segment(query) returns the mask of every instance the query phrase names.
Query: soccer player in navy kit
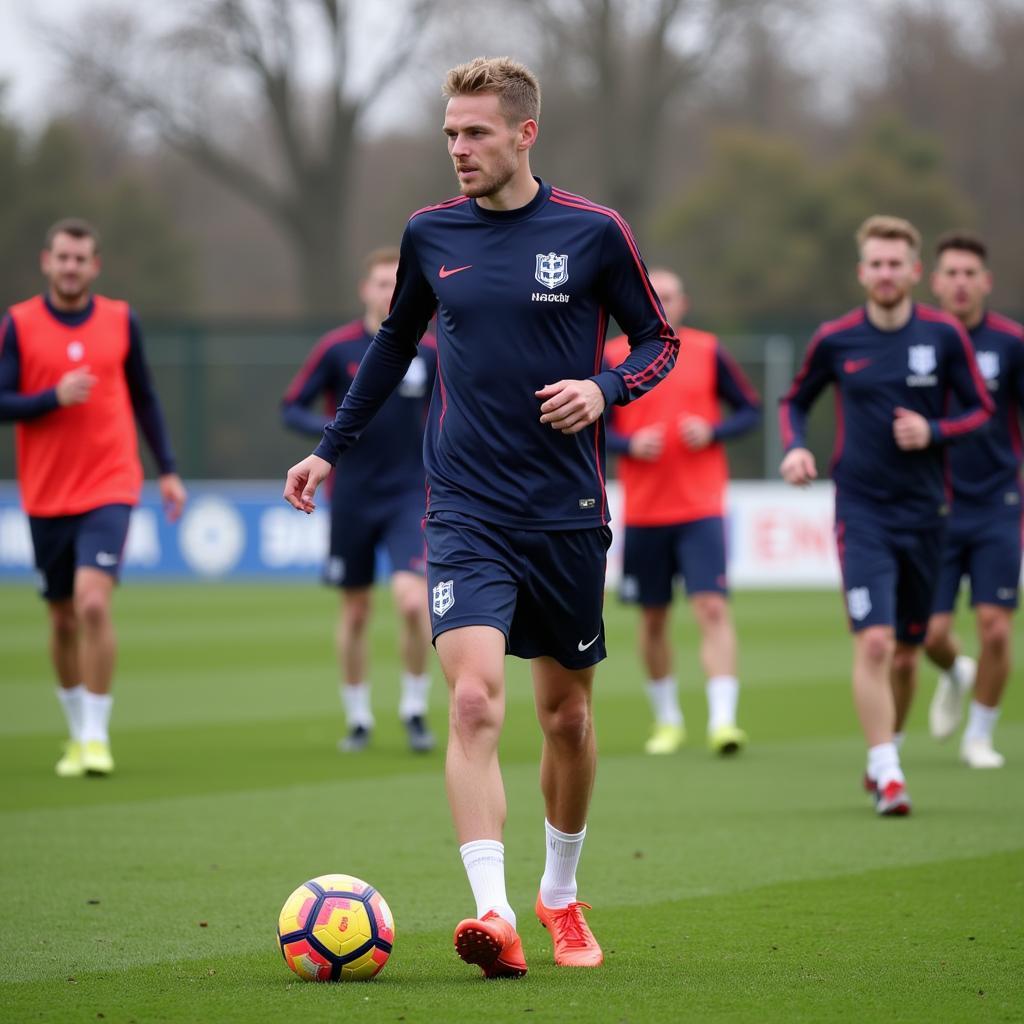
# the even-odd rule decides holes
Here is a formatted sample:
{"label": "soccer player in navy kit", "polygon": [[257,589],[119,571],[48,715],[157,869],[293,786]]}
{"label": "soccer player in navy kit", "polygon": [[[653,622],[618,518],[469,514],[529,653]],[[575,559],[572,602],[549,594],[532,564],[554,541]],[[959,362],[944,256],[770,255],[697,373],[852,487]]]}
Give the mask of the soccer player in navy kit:
{"label": "soccer player in navy kit", "polygon": [[[854,634],[853,697],[868,746],[867,782],[880,815],[906,815],[911,806],[899,757],[897,737],[909,710],[915,684],[918,649],[924,638],[935,589],[948,509],[944,445],[976,429],[988,420],[993,408],[966,335],[954,318],[913,301],[910,293],[920,277],[920,236],[912,224],[899,218],[878,216],[867,219],[857,233],[860,256],[858,275],[867,296],[866,305],[820,327],[811,342],[801,368],[779,407],[786,454],[780,468],[785,481],[802,486],[818,476],[814,457],[804,445],[806,418],[815,399],[828,384],[836,386],[837,436],[831,471],[836,490],[835,529],[849,621]],[[955,395],[959,410],[951,416],[946,404]]]}
{"label": "soccer player in navy kit", "polygon": [[[943,670],[930,707],[930,729],[935,738],[949,738],[960,724],[964,695],[975,688],[960,749],[961,759],[972,768],[1001,768],[1005,758],[993,748],[992,737],[1011,664],[1012,615],[1017,606],[1021,561],[1021,486],[1019,474],[1022,460],[1020,416],[1024,401],[1024,326],[985,308],[992,286],[985,243],[971,233],[953,232],[942,237],[936,247],[937,259],[930,285],[943,310],[958,319],[971,338],[978,364],[997,410],[987,426],[951,450],[953,503],[934,608],[924,645],[928,657]],[[978,662],[962,655],[952,629],[956,599],[964,575],[970,579],[979,646]]]}
{"label": "soccer player in navy kit", "polygon": [[[438,372],[424,446],[428,485],[428,568],[435,646],[450,687],[450,723],[445,780],[461,852],[478,911],[456,927],[454,944],[460,956],[490,977],[521,977],[528,969],[505,888],[503,833],[506,804],[497,751],[504,711],[504,657],[508,652],[531,660],[536,708],[542,730],[541,785],[545,803],[545,868],[534,910],[551,933],[557,965],[592,967],[604,959],[577,900],[576,874],[597,760],[590,705],[594,667],[605,655],[602,607],[608,539],[602,414],[608,403],[624,403],[646,392],[671,369],[679,345],[651,286],[631,232],[618,214],[532,177],[528,154],[537,137],[541,93],[530,70],[505,58],[478,58],[447,73],[444,129],[462,195],[414,214],[406,227],[393,307],[366,356],[346,399],[315,453],[289,471],[284,497],[296,508],[311,512],[316,488],[402,375],[431,316],[437,315]],[[632,352],[616,369],[602,371],[602,353],[609,317],[614,317],[630,338]]]}
{"label": "soccer player in navy kit", "polygon": [[[324,573],[326,582],[341,588],[341,605],[336,632],[337,653],[342,675],[341,694],[348,732],[338,746],[345,752],[361,751],[369,744],[374,724],[368,678],[367,631],[371,614],[376,548],[385,545],[392,565],[391,588],[401,624],[400,648],[404,665],[399,710],[413,752],[433,750],[434,740],[426,721],[430,678],[427,671],[430,631],[425,575],[425,545],[422,526],[425,501],[422,436],[436,369],[436,348],[432,336],[425,336],[401,383],[361,439],[339,462],[332,490],[329,558]],[[329,419],[310,407],[325,394],[331,418],[351,384],[361,360],[389,309],[395,286],[399,257],[398,248],[383,248],[368,254],[359,290],[364,316],[329,333],[319,341],[286,392],[282,405],[283,420],[293,429],[319,437]]]}

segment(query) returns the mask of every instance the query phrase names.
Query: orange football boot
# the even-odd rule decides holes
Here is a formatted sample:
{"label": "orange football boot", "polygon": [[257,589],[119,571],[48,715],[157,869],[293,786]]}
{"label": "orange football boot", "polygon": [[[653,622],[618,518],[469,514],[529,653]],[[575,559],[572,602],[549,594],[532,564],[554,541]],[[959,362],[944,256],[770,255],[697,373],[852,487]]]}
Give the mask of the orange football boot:
{"label": "orange football boot", "polygon": [[454,933],[454,946],[461,959],[468,963],[478,965],[486,978],[516,978],[525,976],[527,968],[520,938],[512,925],[492,910],[487,912],[481,919],[466,919],[458,924]]}
{"label": "orange football boot", "polygon": [[601,948],[586,922],[582,910],[592,908],[587,903],[573,902],[564,908],[549,908],[544,905],[538,893],[535,910],[540,923],[550,932],[553,941],[555,964],[560,966],[597,967],[603,963],[603,954]]}

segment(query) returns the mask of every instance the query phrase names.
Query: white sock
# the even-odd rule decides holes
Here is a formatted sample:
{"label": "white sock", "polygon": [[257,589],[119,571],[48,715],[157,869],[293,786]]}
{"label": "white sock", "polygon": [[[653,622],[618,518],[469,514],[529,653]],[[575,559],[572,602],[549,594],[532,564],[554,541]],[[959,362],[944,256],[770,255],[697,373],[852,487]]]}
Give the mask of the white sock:
{"label": "white sock", "polygon": [[476,904],[477,918],[482,918],[489,910],[494,910],[515,928],[516,916],[507,900],[504,867],[504,848],[502,842],[495,840],[477,840],[461,845],[460,851]]}
{"label": "white sock", "polygon": [[428,705],[428,697],[430,685],[430,678],[429,674],[415,675],[404,671],[401,678],[401,695],[399,709],[399,715],[403,722],[415,716],[421,716],[426,714]]}
{"label": "white sock", "polygon": [[649,681],[646,685],[647,693],[655,720],[658,724],[682,726],[684,721],[682,712],[678,702],[677,683],[674,677],[668,676],[659,679]]}
{"label": "white sock", "polygon": [[347,725],[351,729],[361,726],[368,729],[372,728],[374,724],[374,718],[371,710],[370,697],[370,686],[368,682],[363,682],[355,685],[341,684],[340,689],[341,700],[345,711]]}
{"label": "white sock", "polygon": [[906,736],[905,732],[902,731],[893,733],[893,743],[895,744],[897,751],[901,750],[903,744]]}
{"label": "white sock", "polygon": [[57,696],[62,706],[68,728],[70,740],[80,741],[82,737],[83,718],[82,701],[82,696],[86,692],[83,683],[69,688],[56,687]]}
{"label": "white sock", "polygon": [[964,741],[983,739],[991,740],[1000,712],[998,707],[992,708],[982,705],[973,699],[969,704],[968,720],[963,737]]}
{"label": "white sock", "polygon": [[892,781],[904,782],[905,780],[900,764],[899,755],[895,742],[887,742],[868,748],[867,774],[882,790]]}
{"label": "white sock", "polygon": [[98,741],[109,742],[108,728],[112,705],[112,696],[108,694],[95,694],[83,689],[81,698],[82,718],[81,741],[86,742]]}
{"label": "white sock", "polygon": [[726,725],[735,725],[739,690],[738,680],[732,676],[716,676],[709,679],[706,684],[706,693],[709,711],[708,726],[709,732]]}
{"label": "white sock", "polygon": [[540,892],[541,902],[548,908],[563,908],[576,901],[577,887],[575,875],[586,833],[586,825],[580,833],[570,834],[558,831],[545,819],[546,849],[545,869],[540,884]]}

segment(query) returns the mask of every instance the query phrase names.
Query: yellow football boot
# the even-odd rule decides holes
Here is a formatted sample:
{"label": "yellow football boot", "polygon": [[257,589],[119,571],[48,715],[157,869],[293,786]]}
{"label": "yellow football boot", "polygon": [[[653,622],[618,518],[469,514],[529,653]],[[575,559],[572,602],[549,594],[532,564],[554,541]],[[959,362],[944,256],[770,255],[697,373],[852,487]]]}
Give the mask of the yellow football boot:
{"label": "yellow football boot", "polygon": [[645,742],[645,752],[649,754],[660,755],[675,753],[685,742],[686,734],[684,726],[661,723],[655,725],[651,737]]}
{"label": "yellow football boot", "polygon": [[109,743],[105,741],[87,741],[83,745],[82,761],[84,772],[90,775],[106,776],[112,773],[114,769],[114,764]]}
{"label": "yellow football boot", "polygon": [[58,776],[64,778],[82,776],[85,771],[83,760],[83,746],[81,742],[74,740],[70,740],[65,743],[64,752],[62,756],[55,766],[55,771]]}
{"label": "yellow football boot", "polygon": [[734,725],[724,725],[708,732],[708,746],[714,753],[724,756],[729,756],[738,753],[748,742],[748,736],[743,730]]}

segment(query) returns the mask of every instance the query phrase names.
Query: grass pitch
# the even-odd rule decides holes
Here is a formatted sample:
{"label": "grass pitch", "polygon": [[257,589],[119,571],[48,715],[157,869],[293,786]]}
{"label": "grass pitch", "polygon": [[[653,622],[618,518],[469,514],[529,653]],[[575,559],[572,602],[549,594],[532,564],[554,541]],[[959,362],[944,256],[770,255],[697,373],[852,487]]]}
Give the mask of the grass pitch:
{"label": "grass pitch", "polygon": [[[121,648],[113,732],[118,772],[108,780],[60,780],[52,774],[62,730],[45,653],[45,615],[29,586],[0,586],[0,930],[0,1021],[85,1022],[474,1021],[1024,1021],[1024,694],[1017,670],[997,734],[1009,766],[997,772],[972,772],[957,764],[955,743],[934,744],[924,726],[934,673],[926,669],[903,757],[916,809],[910,820],[877,820],[859,786],[864,754],[848,691],[849,644],[837,594],[740,593],[734,602],[741,643],[741,720],[753,743],[736,761],[714,760],[702,746],[705,710],[692,626],[679,610],[677,664],[691,741],[678,756],[655,759],[640,754],[649,719],[633,645],[635,613],[608,601],[609,659],[598,672],[596,715],[602,760],[579,880],[608,963],[600,971],[557,970],[531,909],[543,860],[542,808],[537,785],[538,738],[525,665],[509,659],[509,706],[502,753],[510,810],[506,839],[508,882],[531,972],[522,982],[486,983],[451,950],[451,928],[474,910],[447,814],[440,752],[421,758],[407,753],[396,716],[398,671],[386,592],[379,593],[374,636],[376,746],[364,755],[344,758],[334,748],[341,729],[331,637],[336,599],[317,586],[145,586],[129,582],[117,598]],[[274,928],[281,903],[301,880],[334,870],[353,873],[380,887],[396,916],[396,950],[380,978],[367,985],[318,986],[295,980],[277,952]],[[432,723],[443,734],[444,689],[436,665]]]}

